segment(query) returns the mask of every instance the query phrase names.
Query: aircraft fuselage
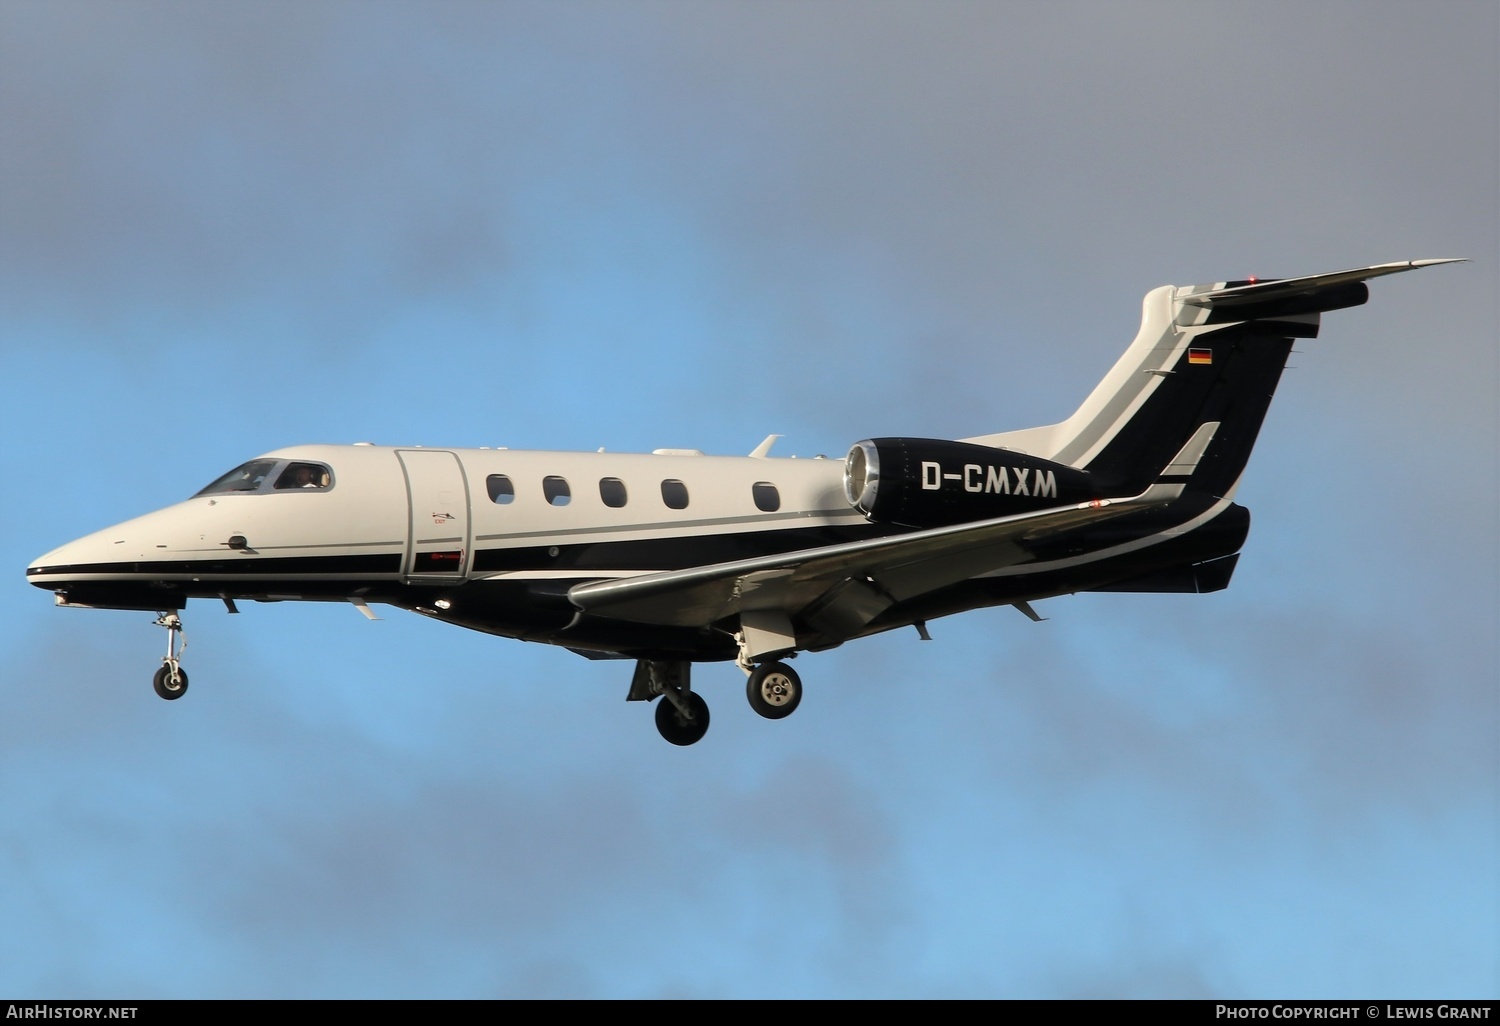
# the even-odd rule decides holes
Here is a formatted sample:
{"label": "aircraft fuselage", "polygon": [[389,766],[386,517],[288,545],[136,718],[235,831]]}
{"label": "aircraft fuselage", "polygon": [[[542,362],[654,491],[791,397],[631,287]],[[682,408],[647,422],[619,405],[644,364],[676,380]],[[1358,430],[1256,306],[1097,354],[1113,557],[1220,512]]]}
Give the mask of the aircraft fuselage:
{"label": "aircraft fuselage", "polygon": [[1057,424],[961,439],[882,437],[857,442],[841,460],[770,458],[771,437],[746,457],[708,456],[690,449],[645,454],[333,445],[292,446],[246,462],[179,503],[71,542],[33,562],[26,577],[68,606],[153,610],[170,640],[154,685],[162,698],[177,699],[187,688],[177,645],[186,600],[327,601],[388,604],[487,633],[554,644],[591,657],[636,659],[628,699],[658,699],[657,728],[674,745],[693,744],[708,728],[708,709],[688,680],[692,662],[733,659],[746,671],[749,703],[764,718],[782,719],[800,702],[801,680],[781,659],[909,625],[976,608],[1010,603],[1037,620],[1031,601],[1077,591],[1212,592],[1227,586],[1249,529],[1249,513],[1232,501],[1294,340],[1317,337],[1321,313],[1366,302],[1366,280],[1448,261],[1408,261],[1311,276],[1152,289],[1143,300],[1141,326],[1134,341],[1072,415]]}
{"label": "aircraft fuselage", "polygon": [[[390,604],[489,633],[626,656],[706,660],[735,658],[733,631],[640,624],[582,616],[566,595],[575,582],[642,575],[906,533],[913,528],[872,523],[850,506],[844,492],[842,460],[653,454],[313,445],[278,449],[244,465],[269,464],[254,490],[207,492],[76,540],[37,559],[26,572],[31,584],[57,592],[61,605],[154,610],[182,609],[188,598],[277,601],[324,600]],[[979,605],[1038,598],[1137,574],[1144,562],[1123,551],[1113,565],[1068,573],[1082,550],[1064,552],[1050,575],[1038,565],[1020,581],[1006,574],[951,588],[872,623],[871,632]],[[1237,522],[1187,546],[1159,536],[1148,561],[1177,564],[1235,552],[1244,535]],[[1114,547],[1162,534],[1167,524],[1192,517],[1134,516],[1104,539]],[[301,464],[326,468],[327,483],[316,487],[275,486],[291,467]],[[809,637],[810,648],[845,640]]]}

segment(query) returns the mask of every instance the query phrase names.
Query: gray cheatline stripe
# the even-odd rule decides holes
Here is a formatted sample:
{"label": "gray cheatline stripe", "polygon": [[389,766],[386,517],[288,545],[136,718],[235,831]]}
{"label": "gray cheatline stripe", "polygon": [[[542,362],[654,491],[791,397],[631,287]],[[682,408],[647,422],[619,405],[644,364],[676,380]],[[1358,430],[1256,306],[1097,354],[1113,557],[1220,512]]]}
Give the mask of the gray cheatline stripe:
{"label": "gray cheatline stripe", "polygon": [[838,522],[868,522],[863,516],[852,510],[814,510],[783,513],[683,521],[672,521],[612,526],[599,526],[542,531],[475,535],[475,542],[529,538],[554,538],[566,536],[595,535],[607,538],[613,535],[654,531],[674,531],[690,528],[778,522],[789,524],[794,521],[816,518]]}
{"label": "gray cheatline stripe", "polygon": [[363,542],[339,542],[308,545],[265,546],[266,549],[282,549],[297,548],[301,549],[318,548],[349,548],[383,546],[399,546],[405,544],[404,540],[391,540],[389,541]]}
{"label": "gray cheatline stripe", "polygon": [[[366,548],[371,547],[402,547],[406,544],[404,540],[393,540],[391,541],[365,542],[339,542],[307,544],[259,546],[251,546],[257,552],[265,552],[286,550],[333,549]],[[243,550],[229,550],[223,544],[210,548],[197,548],[177,551],[188,553],[216,553],[220,554],[237,553]]]}
{"label": "gray cheatline stripe", "polygon": [[[1123,389],[1109,400],[1096,416],[1060,448],[1053,459],[1073,466],[1084,467],[1098,455],[1165,379],[1157,374],[1175,362],[1187,348],[1203,339],[1235,326],[1229,323],[1214,325],[1179,325],[1169,320],[1167,329],[1174,340],[1169,346],[1153,345],[1149,352],[1168,354],[1152,368],[1143,356],[1134,373],[1148,380],[1137,385],[1127,400],[1128,389]],[[1114,418],[1104,423],[1112,412]]]}
{"label": "gray cheatline stripe", "polygon": [[[1111,396],[1093,418],[1059,449],[1053,460],[1073,466],[1083,466],[1098,453],[1160,385],[1165,379],[1159,375],[1145,372],[1167,368],[1187,342],[1187,335],[1178,335],[1178,341],[1168,346],[1153,345],[1136,365],[1125,387]],[[1164,354],[1153,365],[1149,360],[1150,354]]]}
{"label": "gray cheatline stripe", "polygon": [[1233,503],[1231,499],[1221,499],[1201,514],[1184,523],[1149,536],[1093,552],[1044,563],[1024,563],[977,575],[981,578],[1004,577],[1062,569],[1087,564],[1145,548],[1177,537],[1201,526],[1219,515]]}
{"label": "gray cheatline stripe", "polygon": [[597,570],[593,571],[573,569],[558,571],[524,570],[491,572],[470,579],[475,582],[505,580],[596,580],[602,578],[622,578],[670,572],[658,569],[616,570]]}

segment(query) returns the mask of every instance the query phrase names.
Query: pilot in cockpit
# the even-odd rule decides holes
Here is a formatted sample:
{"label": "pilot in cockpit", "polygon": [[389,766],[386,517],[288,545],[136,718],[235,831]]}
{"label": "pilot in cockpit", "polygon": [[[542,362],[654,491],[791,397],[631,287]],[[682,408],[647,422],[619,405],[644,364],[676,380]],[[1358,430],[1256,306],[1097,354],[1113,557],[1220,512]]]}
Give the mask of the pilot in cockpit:
{"label": "pilot in cockpit", "polygon": [[285,469],[276,481],[275,488],[279,490],[286,489],[318,489],[327,488],[328,476],[324,467],[308,463],[293,463]]}

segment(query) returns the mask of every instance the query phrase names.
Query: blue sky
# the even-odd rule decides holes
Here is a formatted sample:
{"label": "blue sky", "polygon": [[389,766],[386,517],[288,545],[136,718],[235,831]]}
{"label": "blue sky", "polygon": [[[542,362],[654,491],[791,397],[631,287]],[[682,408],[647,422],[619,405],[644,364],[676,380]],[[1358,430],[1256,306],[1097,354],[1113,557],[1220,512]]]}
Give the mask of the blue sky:
{"label": "blue sky", "polygon": [[[5,485],[0,641],[0,994],[16,997],[1494,997],[1500,989],[1500,579],[1496,450],[1500,22],[1494,4],[921,3],[94,3],[0,0],[0,409]],[[1040,603],[1044,624],[998,609],[935,621],[930,645],[903,631],[799,660],[808,695],[794,718],[770,723],[751,714],[733,666],[698,668],[714,727],[691,749],[669,747],[626,693],[628,670],[387,611],[379,622],[318,604],[186,609],[192,694],[168,706],[148,686],[164,640],[147,613],[57,610],[21,577],[26,562],[64,541],[182,498],[238,462],[284,444],[331,442],[746,453],[773,431],[782,454],[841,456],[854,440],[881,435],[961,436],[1047,423],[1067,415],[1130,340],[1149,288],[1451,255],[1472,262],[1374,281],[1369,305],[1325,316],[1322,339],[1299,344],[1238,497],[1255,519],[1231,589],[1213,596],[1085,595]]]}

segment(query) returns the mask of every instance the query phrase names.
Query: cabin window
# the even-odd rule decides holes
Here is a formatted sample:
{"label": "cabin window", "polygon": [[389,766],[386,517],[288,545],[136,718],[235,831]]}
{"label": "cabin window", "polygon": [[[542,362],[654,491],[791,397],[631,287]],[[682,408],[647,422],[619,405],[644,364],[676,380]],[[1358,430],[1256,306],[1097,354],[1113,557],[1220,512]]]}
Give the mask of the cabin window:
{"label": "cabin window", "polygon": [[331,485],[331,473],[325,465],[302,462],[291,462],[277,478],[273,487],[277,490],[325,490]]}
{"label": "cabin window", "polygon": [[766,512],[776,512],[780,506],[779,492],[774,484],[767,482],[757,482],[752,487],[752,493],[755,504],[759,510]]}
{"label": "cabin window", "polygon": [[620,508],[625,506],[627,501],[627,492],[624,482],[617,478],[607,477],[600,480],[599,488],[601,499],[606,506],[613,508]]}
{"label": "cabin window", "polygon": [[674,479],[662,480],[661,487],[662,498],[666,506],[673,509],[683,509],[687,507],[689,501],[687,487],[682,481]]}
{"label": "cabin window", "polygon": [[258,490],[277,464],[278,460],[262,459],[248,462],[223,475],[195,494],[197,496],[222,493],[243,492],[253,492]]}
{"label": "cabin window", "polygon": [[569,486],[566,480],[559,476],[546,476],[543,482],[543,494],[549,504],[556,506],[565,506],[571,501],[571,494]]}
{"label": "cabin window", "polygon": [[513,483],[507,475],[493,474],[487,477],[487,489],[490,500],[495,503],[505,505],[515,501],[515,492]]}

